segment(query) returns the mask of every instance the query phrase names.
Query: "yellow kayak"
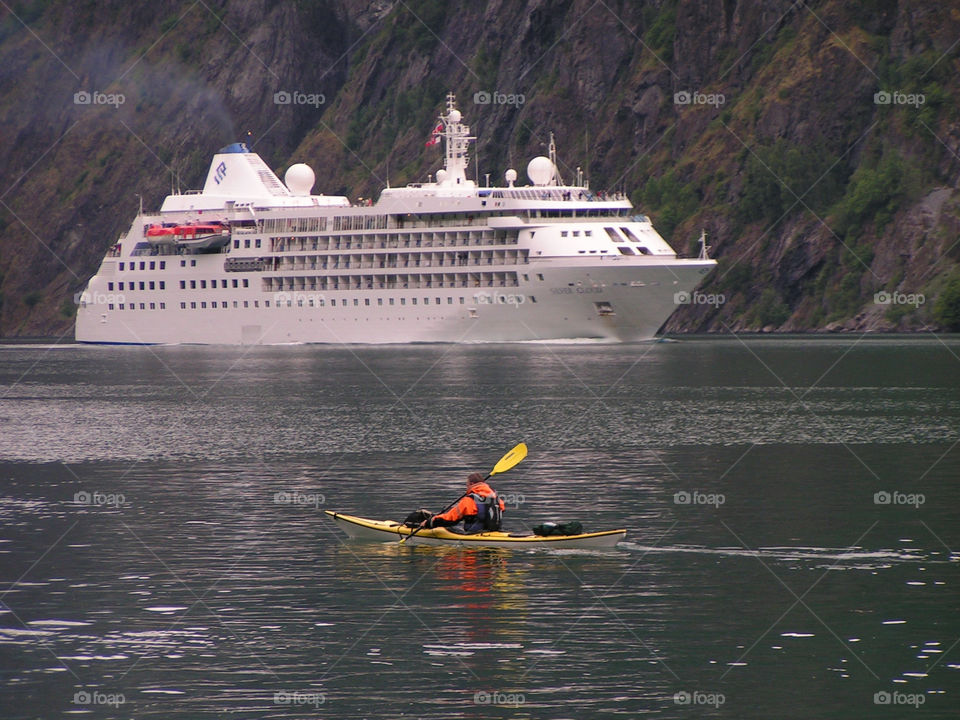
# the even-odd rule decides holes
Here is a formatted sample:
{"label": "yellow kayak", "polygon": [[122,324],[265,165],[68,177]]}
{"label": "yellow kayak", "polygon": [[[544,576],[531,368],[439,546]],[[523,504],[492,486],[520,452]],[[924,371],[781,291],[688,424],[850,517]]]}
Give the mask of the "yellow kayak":
{"label": "yellow kayak", "polygon": [[[452,532],[446,528],[423,528],[407,544],[446,545],[467,547],[520,548],[611,548],[624,539],[626,530],[622,529],[562,536],[539,536],[531,534],[516,534],[499,531],[478,533],[469,535]],[[414,530],[394,521],[373,520],[327,510],[325,511],[351,538],[384,542],[399,541],[402,537],[410,535]]]}

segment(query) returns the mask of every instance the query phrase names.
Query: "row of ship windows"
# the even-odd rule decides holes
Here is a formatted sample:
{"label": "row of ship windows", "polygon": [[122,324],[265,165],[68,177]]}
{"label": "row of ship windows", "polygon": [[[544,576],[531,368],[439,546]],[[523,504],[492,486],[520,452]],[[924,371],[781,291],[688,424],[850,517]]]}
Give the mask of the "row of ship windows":
{"label": "row of ship windows", "polygon": [[[274,307],[278,308],[289,307],[327,307],[327,299],[308,296],[276,301]],[[165,302],[139,303],[108,303],[108,310],[147,310],[166,309]],[[231,304],[227,301],[190,301],[189,309],[228,309]],[[261,303],[257,300],[251,301],[247,300],[239,301],[235,300],[231,302],[233,308],[251,308],[259,308]],[[350,299],[340,299],[339,307],[349,307],[351,303]],[[337,307],[338,303],[336,299],[329,299],[329,307]],[[396,305],[395,298],[387,298],[387,305],[392,306]],[[454,305],[454,297],[446,297],[446,305]],[[407,298],[399,298],[399,306],[407,306]],[[433,304],[442,305],[442,298],[435,296]],[[432,300],[428,297],[424,297],[422,305],[430,305]],[[372,306],[371,298],[364,298],[364,306]],[[354,298],[351,305],[356,307],[360,306],[359,298]],[[410,298],[410,304],[414,306],[418,305],[418,298]],[[525,296],[532,304],[537,302],[535,296]],[[459,299],[459,305],[466,305],[466,299],[462,295]],[[377,298],[377,306],[384,306],[384,298]],[[271,308],[271,300],[264,300],[264,307]],[[188,309],[187,302],[180,302],[180,309]]]}
{"label": "row of ship windows", "polygon": [[[262,288],[265,292],[287,290],[327,290],[398,289],[440,288],[493,287],[515,287],[520,284],[516,272],[481,272],[480,273],[440,274],[421,273],[354,275],[296,276],[265,277],[262,281]],[[537,278],[543,280],[542,274],[538,273]],[[525,282],[528,276],[523,274]]]}
{"label": "row of ship windows", "polygon": [[[158,287],[161,291],[165,289],[165,281],[138,281],[140,282],[130,281],[128,282],[120,281],[116,283],[116,288],[118,291],[131,290],[136,290],[138,285],[140,290],[154,290]],[[108,291],[114,291],[115,287],[115,283],[111,281],[108,284]]]}
{"label": "row of ship windows", "polygon": [[[249,288],[249,280],[245,278],[241,280],[235,279],[231,281],[224,279],[220,279],[220,288],[224,289],[228,288],[228,283],[231,282],[229,287],[236,288],[240,287]],[[206,280],[190,280],[189,285],[190,289],[207,289],[208,285]],[[218,287],[216,278],[209,281],[209,285],[210,289],[215,289]],[[180,280],[180,289],[187,289],[187,280]]]}
{"label": "row of ship windows", "polygon": [[[450,247],[474,245],[505,245],[518,243],[518,232],[480,230],[479,231],[405,233],[334,236],[272,237],[270,251],[283,252],[311,250],[370,249],[425,247]],[[243,238],[244,248],[251,248],[251,238]],[[240,240],[235,237],[233,247],[238,250]],[[260,247],[259,240],[254,239],[255,247]]]}
{"label": "row of ship windows", "polygon": [[[160,271],[166,269],[166,261],[139,261],[139,270],[156,270],[158,263]],[[132,271],[136,270],[138,263],[135,261],[126,262],[122,261],[118,263],[119,272],[125,270]],[[180,267],[186,267],[187,260],[181,258],[180,263]],[[190,265],[196,267],[196,259],[190,259]]]}
{"label": "row of ship windows", "polygon": [[[189,281],[189,289],[208,289],[249,288],[249,278],[235,279],[219,279],[219,286],[217,279],[205,280],[179,280],[179,289],[186,289]],[[107,291],[165,290],[165,281],[159,281],[131,281],[107,282]],[[512,274],[505,274],[501,277],[493,278],[485,278],[490,273],[484,273],[484,279],[490,284],[497,279],[502,286],[508,285],[517,286],[516,276]],[[401,283],[408,283],[413,275],[401,280],[401,276],[389,276],[389,282],[385,283],[383,277],[379,277],[378,286],[382,288],[389,284],[391,288],[399,287]],[[268,286],[277,285],[278,289],[283,287],[285,278],[266,278],[264,284]],[[459,285],[465,288],[468,284],[468,277],[462,276]],[[302,282],[308,280],[308,278],[287,278],[288,283],[298,280]],[[321,278],[338,285],[339,278]],[[362,281],[358,278],[344,278],[344,284],[348,285],[350,279],[355,279],[357,283]],[[312,286],[316,287],[318,278],[310,278]],[[469,280],[479,287],[480,281],[475,278]],[[537,279],[543,282],[543,275],[537,272]],[[523,274],[523,281],[529,281],[529,275]],[[373,288],[372,277],[366,287]],[[444,283],[442,279],[438,281],[438,287],[443,287]]]}
{"label": "row of ship windows", "polygon": [[[432,246],[435,239],[437,246],[466,245],[472,239],[475,244],[517,244],[516,233],[509,237],[505,234],[496,237],[492,232],[485,236],[478,233],[472,238],[448,238],[454,242],[447,243],[440,237],[432,238],[406,238],[401,240],[394,236],[366,236],[357,236],[353,241],[349,238],[332,237],[320,238],[316,237],[300,238],[271,238],[271,251],[279,252],[313,250],[364,249]],[[233,248],[258,249],[262,247],[262,238],[233,238]],[[588,230],[583,232],[587,236],[592,235],[592,231]],[[136,262],[130,262],[130,269],[134,269]],[[581,231],[573,231],[574,236],[579,236]],[[154,261],[150,261],[150,269],[154,269]],[[144,269],[144,263],[140,262],[140,269]],[[185,266],[185,261],[181,259],[181,266]],[[165,265],[165,261],[160,261],[161,266]],[[563,237],[568,234],[564,230]],[[122,262],[120,269],[124,270]]]}
{"label": "row of ship windows", "polygon": [[[141,281],[137,282],[131,281],[128,282],[120,281],[116,283],[116,288],[119,291],[130,290],[153,290],[157,289],[161,290],[165,290],[165,281]],[[226,289],[227,287],[237,288],[241,287],[245,288],[249,288],[249,279],[232,279],[232,281],[225,279],[221,279],[219,287]],[[208,289],[208,284],[206,280],[190,280],[190,288],[195,289],[199,286],[200,289]],[[209,285],[210,289],[215,289],[218,287],[217,280],[209,280]],[[115,287],[115,283],[111,281],[108,284],[108,291],[114,291]],[[180,280],[180,289],[186,289],[186,280]]]}
{"label": "row of ship windows", "polygon": [[[267,219],[258,221],[259,230],[267,232],[287,231],[294,232],[322,232],[327,230],[327,217],[303,217],[301,218],[283,218]],[[381,229],[387,228],[387,215],[352,215],[350,216],[336,216],[330,219],[333,231],[346,230]]]}
{"label": "row of ship windows", "polygon": [[[326,307],[328,299],[294,292],[289,300],[278,299],[275,307]],[[501,302],[497,297],[491,299],[487,293],[478,293],[479,297],[474,295],[474,301],[483,304],[506,304],[505,300]],[[408,298],[401,297],[398,304],[395,298],[389,297],[386,304],[390,306],[398,305],[406,307]],[[350,299],[340,299],[340,307],[348,307],[351,303]],[[437,305],[442,305],[444,300],[440,297],[435,297],[432,304]],[[335,298],[330,298],[329,307],[337,307],[338,303]],[[455,299],[449,295],[446,299],[446,305],[453,305]],[[423,297],[422,305],[430,305],[432,300],[428,297]],[[419,298],[409,298],[410,305],[417,306]],[[371,298],[364,298],[363,306],[372,306]],[[537,302],[535,296],[527,294],[526,299],[533,303]],[[352,306],[356,307],[360,305],[359,299],[355,297],[352,301]],[[384,306],[384,298],[376,298],[378,306]],[[466,298],[460,295],[459,300],[460,305],[466,304]],[[269,308],[269,300],[265,305]],[[233,307],[237,307],[235,300]]]}
{"label": "row of ship windows", "polygon": [[[138,309],[138,304],[140,310],[148,309],[153,310],[157,309],[158,303],[152,302],[148,303],[123,303],[115,304],[110,302],[107,306],[108,310],[112,310],[116,309],[123,310],[127,309],[132,310]],[[166,308],[166,304],[164,302],[160,302],[158,308],[162,310]]]}
{"label": "row of ship windows", "polygon": [[[316,255],[290,256],[273,259],[273,268],[280,270],[358,268],[443,267],[459,267],[487,265],[513,265],[529,263],[527,251],[480,251],[468,252],[391,254],[341,255],[320,256]],[[268,265],[272,259],[267,258]]]}
{"label": "row of ship windows", "polygon": [[[429,258],[442,266],[445,258],[449,265],[483,264],[509,264],[505,261],[527,262],[528,251],[523,251],[479,251],[436,253],[422,253],[418,256],[411,254],[400,254],[389,257],[384,255],[372,256],[363,255],[351,256],[305,256],[299,259],[300,262],[311,261],[315,263],[320,260],[326,267],[326,261],[337,262],[345,261],[348,268],[350,261],[344,258],[353,258],[356,263],[365,260],[372,262],[374,258],[381,262],[398,262],[401,257],[406,258],[420,257],[420,260],[412,260],[417,265],[425,258]],[[165,260],[152,261],[119,261],[118,271],[136,271],[139,264],[139,270],[166,270]],[[295,258],[281,258],[281,262],[285,265],[296,262]],[[305,244],[299,249],[304,250],[319,248]],[[180,267],[187,267],[187,259],[180,259]],[[197,263],[196,259],[190,259],[190,267],[196,267]],[[245,239],[245,247],[250,248],[250,239]],[[258,238],[255,242],[256,249],[262,246]],[[348,242],[344,248],[350,249]]]}

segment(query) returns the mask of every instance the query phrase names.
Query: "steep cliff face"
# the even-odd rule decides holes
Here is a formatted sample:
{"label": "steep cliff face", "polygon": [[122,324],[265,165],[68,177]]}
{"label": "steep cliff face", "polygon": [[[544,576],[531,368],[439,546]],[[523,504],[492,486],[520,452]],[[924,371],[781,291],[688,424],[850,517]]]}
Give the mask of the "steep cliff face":
{"label": "steep cliff face", "polygon": [[[423,146],[447,90],[454,90],[478,136],[478,172],[497,180],[508,166],[521,169],[555,131],[565,178],[583,168],[595,189],[626,189],[679,251],[691,253],[703,227],[721,264],[702,289],[712,300],[681,306],[667,324],[667,330],[917,329],[949,325],[951,289],[960,288],[957,211],[960,134],[956,105],[960,11],[933,1],[658,0],[604,4],[581,0],[362,2],[351,0],[276,2],[241,0],[190,5],[164,0],[147,4],[108,2],[22,2],[0,12],[0,139],[6,151],[0,170],[0,334],[67,334],[72,327],[73,297],[134,214],[141,193],[145,207],[156,207],[172,185],[199,187],[212,152],[226,143],[247,138],[277,171],[298,160],[313,164],[322,191],[368,197],[384,186],[422,179],[440,165],[440,152]],[[84,105],[78,92],[101,93]]]}
{"label": "steep cliff face", "polygon": [[212,152],[230,142],[269,133],[264,150],[269,162],[286,156],[315,121],[273,102],[274,93],[293,87],[316,87],[318,93],[336,94],[343,85],[347,65],[340,61],[353,32],[341,8],[299,9],[291,5],[262,2],[231,3],[227,6],[182,5],[174,2],[134,3],[110,2],[23,3],[4,16],[0,29],[0,110],[5,155],[0,172],[0,333],[5,334],[61,334],[72,330],[73,296],[96,269],[107,247],[129,226],[141,197],[146,208],[156,208],[173,185],[191,188],[202,182]]}

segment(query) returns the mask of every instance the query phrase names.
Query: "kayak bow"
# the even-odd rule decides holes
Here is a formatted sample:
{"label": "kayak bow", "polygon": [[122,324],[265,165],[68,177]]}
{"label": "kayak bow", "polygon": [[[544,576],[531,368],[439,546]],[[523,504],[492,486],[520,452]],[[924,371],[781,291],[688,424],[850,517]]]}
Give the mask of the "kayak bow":
{"label": "kayak bow", "polygon": [[416,530],[393,521],[386,521],[363,518],[332,511],[324,511],[353,539],[386,542],[394,541],[399,537],[409,537],[409,544],[446,545],[470,547],[519,548],[611,548],[624,539],[626,530],[621,529],[564,536],[539,536],[531,534],[516,534],[499,531],[470,534],[460,534],[443,527],[429,529],[424,527],[412,537]]}

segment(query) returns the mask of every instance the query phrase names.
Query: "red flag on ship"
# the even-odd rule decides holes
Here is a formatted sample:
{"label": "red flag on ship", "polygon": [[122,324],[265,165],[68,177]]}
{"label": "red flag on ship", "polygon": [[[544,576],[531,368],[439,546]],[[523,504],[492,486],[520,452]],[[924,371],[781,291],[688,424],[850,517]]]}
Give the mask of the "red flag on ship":
{"label": "red flag on ship", "polygon": [[425,147],[430,147],[440,142],[440,138],[443,131],[443,127],[442,123],[438,123],[433,132],[429,140],[425,143]]}

